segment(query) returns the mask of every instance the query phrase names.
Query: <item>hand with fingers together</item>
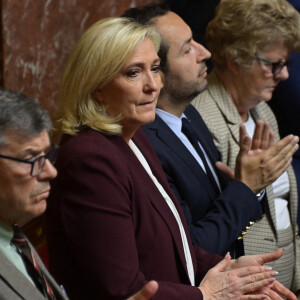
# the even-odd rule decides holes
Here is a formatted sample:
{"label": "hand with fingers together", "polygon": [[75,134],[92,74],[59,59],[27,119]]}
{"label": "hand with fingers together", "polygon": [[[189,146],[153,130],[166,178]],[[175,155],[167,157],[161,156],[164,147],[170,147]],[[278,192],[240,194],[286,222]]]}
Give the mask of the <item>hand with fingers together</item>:
{"label": "hand with fingers together", "polygon": [[[283,248],[278,250],[270,253],[254,255],[243,256],[235,260],[231,260],[231,261],[226,270],[226,271],[240,269],[249,266],[262,266],[266,263],[279,259],[283,254]],[[278,281],[273,281],[271,284],[261,288],[252,293],[256,295],[258,293],[266,295],[270,299],[278,300],[282,300],[282,296],[288,299],[293,300],[297,300],[297,297],[288,289],[284,286]],[[251,297],[247,299],[252,299]]]}
{"label": "hand with fingers together", "polygon": [[216,166],[224,173],[231,178],[234,178],[241,181],[247,185],[255,194],[259,192],[275,181],[281,174],[287,170],[291,163],[293,154],[298,150],[299,137],[292,135],[286,137],[274,144],[274,134],[269,129],[269,123],[258,121],[256,127],[253,139],[248,136],[244,125],[240,125],[240,150],[236,159],[236,165],[234,173],[225,163],[217,162]]}
{"label": "hand with fingers together", "polygon": [[284,296],[287,299],[293,300],[297,300],[298,299],[295,294],[294,294],[282,285],[279,281],[275,280],[272,284],[266,287],[264,287],[254,292],[264,294],[266,295],[266,299],[278,300],[282,300],[283,299],[280,295]]}
{"label": "hand with fingers together", "polygon": [[231,300],[238,299],[265,299],[266,295],[263,289],[268,286],[274,283],[277,272],[272,270],[270,267],[259,265],[247,265],[244,267],[240,267],[227,270],[231,263],[229,254],[227,254],[223,260],[208,272],[200,284],[199,288],[203,295],[203,300],[233,299]]}
{"label": "hand with fingers together", "polygon": [[[274,132],[270,131],[270,126],[269,122],[264,122],[260,120],[256,122],[256,124],[253,137],[251,143],[251,149],[252,151],[256,150],[260,150],[262,151],[268,149],[269,149],[270,146],[274,144],[275,135]],[[247,134],[244,125],[242,131],[243,130],[242,135],[240,132],[240,140],[244,139]]]}
{"label": "hand with fingers together", "polygon": [[[241,126],[240,131],[240,145],[245,145],[241,147],[240,154],[242,151],[243,155],[248,154],[250,157],[256,154],[262,153],[262,151],[268,149],[274,142],[274,133],[270,131],[270,127],[268,122],[257,121],[252,141],[247,134],[244,125]],[[241,179],[235,176],[235,172],[223,162],[220,161],[215,164],[230,180],[238,179],[237,180]],[[244,174],[247,170],[247,163],[245,165],[246,159],[242,160],[238,159],[236,166],[237,174],[242,173]],[[238,170],[246,168],[245,172]]]}

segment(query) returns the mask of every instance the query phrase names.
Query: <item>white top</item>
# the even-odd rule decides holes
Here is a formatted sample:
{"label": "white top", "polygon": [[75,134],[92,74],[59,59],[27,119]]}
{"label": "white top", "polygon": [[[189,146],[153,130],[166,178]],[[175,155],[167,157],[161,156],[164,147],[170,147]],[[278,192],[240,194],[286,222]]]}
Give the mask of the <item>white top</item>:
{"label": "white top", "polygon": [[[287,199],[289,194],[289,180],[287,172],[284,172],[277,180],[273,182],[272,187],[273,188],[274,200],[276,219],[276,226],[277,230],[282,230],[287,228],[291,225],[289,212],[288,209],[288,203]],[[244,123],[248,134],[251,138],[253,137],[255,128],[255,123],[250,113],[248,115],[248,120]]]}
{"label": "white top", "polygon": [[[205,173],[206,173],[206,171],[203,163],[202,160],[197,152],[187,137],[183,134],[181,130],[182,128],[182,118],[186,118],[186,117],[183,113],[178,119],[178,117],[167,112],[157,108],[156,111],[157,115],[165,122],[174,133],[181,141],[190,152],[202,168]],[[203,152],[208,165],[213,175],[219,189],[221,192],[221,188],[219,180],[211,163],[204,149],[199,141],[198,142],[200,147]]]}
{"label": "white top", "polygon": [[141,152],[137,147],[131,139],[128,144],[146,171],[156,186],[168,205],[172,212],[178,224],[181,236],[184,251],[189,278],[192,286],[196,285],[195,284],[195,278],[193,265],[190,250],[187,239],[185,231],[179,215],[177,210],[173,202],[162,186],[158,181],[156,177],[153,174],[150,167],[145,158]]}

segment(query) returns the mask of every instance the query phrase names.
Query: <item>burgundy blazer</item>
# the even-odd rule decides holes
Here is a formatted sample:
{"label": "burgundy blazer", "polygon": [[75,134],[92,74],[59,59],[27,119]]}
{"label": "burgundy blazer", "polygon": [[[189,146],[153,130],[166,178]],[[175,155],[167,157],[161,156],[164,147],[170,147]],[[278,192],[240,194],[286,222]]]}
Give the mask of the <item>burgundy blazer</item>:
{"label": "burgundy blazer", "polygon": [[[54,180],[47,210],[48,222],[49,263],[51,271],[60,284],[64,285],[70,299],[124,299],[138,291],[148,281],[155,278],[159,283],[159,290],[153,299],[202,299],[202,295],[197,287],[191,287],[187,273],[183,248],[178,225],[166,202],[126,142],[120,136],[106,136],[89,128],[83,128],[78,135],[64,137],[57,163],[58,177]],[[175,203],[188,237],[194,266],[197,286],[209,269],[217,264],[221,259],[219,255],[209,254],[200,248],[192,246],[183,214],[180,206],[169,186],[157,156],[142,130],[138,130],[134,138],[135,143],[146,158],[154,174]]]}

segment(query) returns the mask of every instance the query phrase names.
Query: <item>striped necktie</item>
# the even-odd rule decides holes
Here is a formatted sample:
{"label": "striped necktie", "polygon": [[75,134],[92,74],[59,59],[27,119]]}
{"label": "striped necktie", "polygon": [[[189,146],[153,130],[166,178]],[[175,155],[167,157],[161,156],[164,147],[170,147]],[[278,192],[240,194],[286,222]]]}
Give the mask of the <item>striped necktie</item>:
{"label": "striped necktie", "polygon": [[13,238],[11,242],[15,245],[18,251],[21,256],[27,271],[29,275],[41,293],[48,299],[55,300],[56,298],[50,286],[40,268],[36,260],[34,253],[32,252],[25,235],[20,229],[17,224],[13,225],[14,234]]}

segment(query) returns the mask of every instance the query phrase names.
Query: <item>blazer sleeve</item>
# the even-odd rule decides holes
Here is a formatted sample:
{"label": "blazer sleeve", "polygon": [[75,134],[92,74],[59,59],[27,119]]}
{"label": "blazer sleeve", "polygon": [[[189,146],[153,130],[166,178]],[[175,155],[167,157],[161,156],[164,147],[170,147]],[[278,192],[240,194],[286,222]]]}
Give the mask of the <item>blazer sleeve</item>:
{"label": "blazer sleeve", "polygon": [[179,200],[187,221],[193,242],[207,251],[211,253],[217,253],[221,255],[225,255],[231,249],[232,245],[236,242],[242,231],[246,231],[246,227],[250,226],[250,221],[255,221],[262,217],[263,211],[261,204],[253,193],[246,185],[239,181],[235,180],[229,183],[211,204],[205,215],[199,218],[193,217],[193,204],[191,200],[198,201],[204,200],[207,196],[205,192],[201,190],[201,186],[197,185],[197,189],[193,189],[195,196],[192,198],[187,198],[188,195],[183,191],[181,187],[175,184],[172,177],[175,173],[168,173],[167,168],[164,168],[170,185]]}

